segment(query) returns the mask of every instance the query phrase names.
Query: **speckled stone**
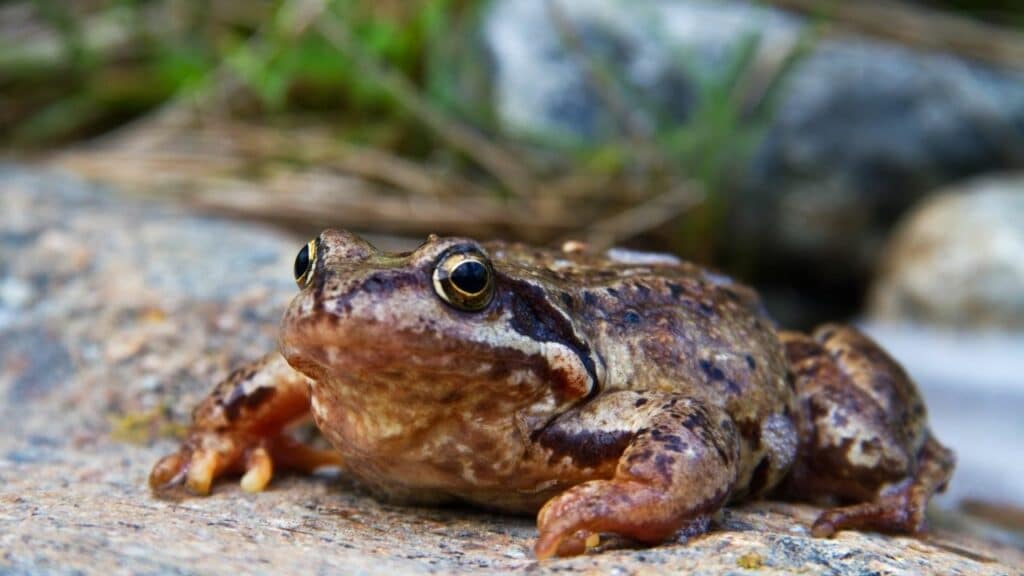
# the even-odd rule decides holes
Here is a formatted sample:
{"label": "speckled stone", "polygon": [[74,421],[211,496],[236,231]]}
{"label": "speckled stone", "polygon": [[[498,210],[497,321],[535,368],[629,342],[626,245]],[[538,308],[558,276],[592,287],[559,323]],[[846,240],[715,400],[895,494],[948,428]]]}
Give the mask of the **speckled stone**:
{"label": "speckled stone", "polygon": [[258,226],[194,216],[175,208],[130,200],[64,176],[0,167],[0,412],[4,433],[0,437],[0,573],[209,573],[213,574],[356,573],[366,574],[435,573],[746,574],[1014,574],[1024,567],[1024,553],[942,530],[920,539],[845,532],[830,541],[811,538],[807,530],[814,508],[765,502],[725,511],[711,535],[638,551],[609,540],[601,553],[537,564],[530,551],[536,532],[532,519],[492,515],[468,509],[405,508],[381,504],[344,479],[329,475],[277,478],[267,493],[244,495],[234,483],[219,483],[210,497],[176,502],[153,499],[145,484],[150,465],[174,445],[171,436],[212,382],[241,360],[254,358],[274,345],[277,320],[293,290],[290,267],[301,241]]}
{"label": "speckled stone", "polygon": [[872,288],[869,313],[876,321],[893,323],[912,322],[955,328],[997,328],[1009,331],[1024,331],[1024,171],[976,179],[946,188],[920,205],[899,224],[885,250],[881,268]]}

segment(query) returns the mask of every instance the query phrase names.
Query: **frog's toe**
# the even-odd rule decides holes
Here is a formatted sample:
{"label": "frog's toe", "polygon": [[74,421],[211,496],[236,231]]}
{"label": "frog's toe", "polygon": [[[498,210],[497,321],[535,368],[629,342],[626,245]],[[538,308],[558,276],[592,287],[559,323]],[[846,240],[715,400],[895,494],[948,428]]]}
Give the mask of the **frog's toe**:
{"label": "frog's toe", "polygon": [[273,462],[269,454],[265,448],[261,447],[257,447],[249,453],[246,459],[246,470],[240,482],[240,485],[243,491],[251,493],[263,491],[272,478],[273,472]]}
{"label": "frog's toe", "polygon": [[331,466],[339,466],[343,463],[340,454],[336,450],[315,448],[282,434],[262,441],[257,445],[249,447],[242,463],[243,475],[240,482],[241,490],[252,493],[263,491],[272,479],[275,469],[305,473],[311,473],[320,468]]}
{"label": "frog's toe", "polygon": [[538,537],[534,547],[534,552],[537,559],[542,560],[555,556],[566,557],[580,555],[586,551],[586,541],[589,536],[590,532],[586,530],[578,530],[574,531],[555,528],[540,528]]}
{"label": "frog's toe", "polygon": [[154,466],[149,477],[150,488],[158,496],[173,498],[189,495],[208,495],[214,478],[223,470],[223,459],[214,451],[195,447],[194,443],[186,442],[178,451],[162,458]]}
{"label": "frog's toe", "polygon": [[183,485],[188,471],[188,464],[191,458],[191,451],[183,447],[178,451],[163,457],[155,464],[149,475],[149,485],[152,491],[158,494],[166,494]]}
{"label": "frog's toe", "polygon": [[536,557],[541,560],[554,556],[565,557],[575,556],[585,553],[588,549],[596,547],[600,541],[599,535],[586,530],[578,530],[571,534],[557,533],[553,531],[541,532],[534,549]]}
{"label": "frog's toe", "polygon": [[188,489],[194,494],[199,495],[208,495],[220,460],[216,452],[201,449],[193,452],[186,475],[185,484]]}
{"label": "frog's toe", "polygon": [[[586,549],[586,540],[591,533],[590,527],[596,524],[597,516],[600,512],[592,498],[588,498],[584,490],[571,490],[549,501],[539,512],[537,519],[539,533],[534,548],[535,556],[540,560],[555,556],[572,556],[582,554]],[[596,483],[590,483],[591,488]]]}
{"label": "frog's toe", "polygon": [[538,539],[534,548],[536,558],[543,559],[556,555],[561,556],[577,555],[598,544],[600,532],[614,533],[642,542],[654,542],[665,540],[685,521],[673,512],[664,513],[672,507],[664,505],[664,493],[640,482],[616,480],[595,480],[578,485],[548,502],[538,514]]}

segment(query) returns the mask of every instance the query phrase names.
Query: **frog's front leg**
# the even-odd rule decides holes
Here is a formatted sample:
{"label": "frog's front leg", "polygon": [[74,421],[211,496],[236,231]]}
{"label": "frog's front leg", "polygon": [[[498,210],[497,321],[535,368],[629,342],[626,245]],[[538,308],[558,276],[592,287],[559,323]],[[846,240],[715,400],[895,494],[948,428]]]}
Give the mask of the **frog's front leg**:
{"label": "frog's front leg", "polygon": [[192,424],[187,437],[178,451],[163,458],[152,469],[149,479],[150,486],[155,492],[164,494],[182,485],[194,494],[207,495],[214,479],[225,474],[244,473],[240,484],[245,491],[261,491],[271,479],[274,467],[309,471],[321,466],[340,464],[340,457],[334,451],[318,450],[301,444],[281,432],[286,426],[308,415],[310,411],[310,388],[308,379],[290,367],[278,353],[273,353],[234,371],[213,390],[194,410]]}
{"label": "frog's front leg", "polygon": [[815,536],[827,536],[845,528],[862,528],[914,533],[923,529],[926,504],[935,492],[943,490],[953,471],[955,456],[932,436],[927,426],[925,407],[916,387],[901,367],[873,341],[855,329],[842,326],[824,326],[811,336],[788,332],[781,335],[802,408],[799,422],[800,442],[797,459],[782,491],[785,495],[807,500],[836,500],[850,505],[824,511],[811,528]]}
{"label": "frog's front leg", "polygon": [[739,454],[739,437],[733,421],[723,410],[700,400],[676,394],[660,392],[615,391],[604,395],[560,417],[537,436],[538,444],[549,448],[553,462],[568,457],[599,469],[601,460],[615,459],[608,467],[610,478],[590,480],[576,485],[548,501],[538,513],[539,536],[534,550],[538,558],[581,553],[589,536],[603,532],[616,533],[639,541],[656,542],[666,540],[686,525],[702,529],[708,517],[725,503],[737,479]]}

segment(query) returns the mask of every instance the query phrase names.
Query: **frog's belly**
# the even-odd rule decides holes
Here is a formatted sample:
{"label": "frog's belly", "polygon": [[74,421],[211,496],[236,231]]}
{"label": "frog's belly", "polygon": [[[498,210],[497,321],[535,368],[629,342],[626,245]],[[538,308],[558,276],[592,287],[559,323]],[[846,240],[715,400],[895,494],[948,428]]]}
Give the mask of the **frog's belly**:
{"label": "frog's belly", "polygon": [[399,406],[379,407],[360,406],[345,393],[326,387],[313,391],[312,412],[319,428],[343,456],[345,472],[374,491],[390,499],[428,503],[459,499],[503,510],[530,511],[537,509],[556,487],[564,488],[564,484],[549,476],[554,472],[527,460],[528,441],[515,426],[511,417],[489,421],[475,420],[458,411],[440,412]]}
{"label": "frog's belly", "polygon": [[492,469],[474,459],[453,459],[441,457],[430,457],[419,459],[393,456],[383,452],[375,456],[349,449],[343,449],[336,443],[344,458],[343,471],[371,491],[379,498],[392,502],[407,504],[434,505],[460,501],[508,513],[536,513],[547,500],[568,486],[564,483],[543,478],[521,469],[512,474]]}
{"label": "frog's belly", "polygon": [[345,468],[344,472],[370,491],[377,498],[390,503],[406,505],[421,505],[434,506],[462,502],[481,508],[512,514],[536,514],[549,499],[566,488],[562,486],[524,490],[504,486],[476,487],[454,484],[444,487],[435,485],[427,486],[423,481],[423,477],[400,475],[390,473],[380,474],[373,465],[366,466],[357,465]]}

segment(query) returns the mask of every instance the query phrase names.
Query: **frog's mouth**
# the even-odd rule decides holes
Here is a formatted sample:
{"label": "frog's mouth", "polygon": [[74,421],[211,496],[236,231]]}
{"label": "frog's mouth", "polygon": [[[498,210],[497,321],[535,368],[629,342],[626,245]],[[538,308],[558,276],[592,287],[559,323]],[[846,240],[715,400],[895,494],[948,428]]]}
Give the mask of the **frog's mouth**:
{"label": "frog's mouth", "polygon": [[588,394],[593,384],[576,363],[575,355],[550,343],[534,343],[534,349],[523,349],[460,338],[445,337],[437,333],[409,330],[364,322],[353,325],[308,326],[294,325],[282,331],[281,350],[289,364],[319,384],[367,395],[385,394],[392,402],[454,403],[465,397],[481,393],[494,397],[512,397],[527,405],[547,396],[556,404],[571,403]]}

